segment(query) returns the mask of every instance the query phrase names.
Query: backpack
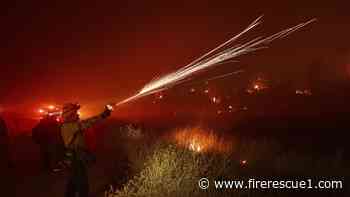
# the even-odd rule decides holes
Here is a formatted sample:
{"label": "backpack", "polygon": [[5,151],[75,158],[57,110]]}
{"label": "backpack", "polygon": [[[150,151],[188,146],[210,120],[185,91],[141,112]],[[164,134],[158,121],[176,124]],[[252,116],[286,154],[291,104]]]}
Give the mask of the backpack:
{"label": "backpack", "polygon": [[32,129],[32,138],[35,143],[41,146],[39,147],[41,148],[45,148],[49,152],[51,161],[49,162],[52,164],[51,167],[53,171],[61,171],[62,165],[64,164],[66,148],[65,148],[63,139],[61,135],[61,129],[62,123],[55,121],[45,120],[43,121],[42,121]]}

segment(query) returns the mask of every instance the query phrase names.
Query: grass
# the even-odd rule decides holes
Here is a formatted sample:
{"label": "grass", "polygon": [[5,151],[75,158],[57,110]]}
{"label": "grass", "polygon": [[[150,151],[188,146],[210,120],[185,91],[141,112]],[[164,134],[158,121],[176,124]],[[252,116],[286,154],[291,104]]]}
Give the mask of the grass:
{"label": "grass", "polygon": [[[234,179],[240,180],[254,177],[258,178],[268,177],[277,179],[283,177],[311,178],[335,176],[338,178],[350,175],[342,151],[336,151],[333,155],[325,156],[316,156],[310,153],[297,152],[292,149],[286,150],[273,140],[247,140],[230,137],[219,136],[212,130],[199,127],[189,127],[172,130],[168,135],[160,135],[156,132],[144,130],[130,126],[122,129],[123,136],[117,136],[124,140],[128,159],[129,172],[128,177],[123,184],[110,186],[105,193],[105,197],[117,197],[132,196],[136,197],[147,196],[171,196],[175,197],[216,196],[295,196],[295,193],[287,193],[282,191],[264,192],[253,190],[216,190],[212,187],[204,191],[198,187],[198,180],[206,176],[209,180]],[[324,196],[319,191],[316,196]],[[198,145],[193,145],[194,141]],[[312,195],[308,192],[307,196]]]}

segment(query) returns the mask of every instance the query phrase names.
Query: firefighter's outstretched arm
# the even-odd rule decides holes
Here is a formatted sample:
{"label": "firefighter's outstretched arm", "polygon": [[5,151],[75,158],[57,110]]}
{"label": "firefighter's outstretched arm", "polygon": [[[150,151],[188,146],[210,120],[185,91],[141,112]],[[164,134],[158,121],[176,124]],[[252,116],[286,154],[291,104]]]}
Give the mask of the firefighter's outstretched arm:
{"label": "firefighter's outstretched arm", "polygon": [[81,125],[80,125],[82,130],[83,130],[87,129],[91,127],[95,124],[101,121],[101,120],[105,119],[110,116],[113,109],[111,106],[107,105],[105,108],[105,109],[102,113],[98,115],[81,121]]}

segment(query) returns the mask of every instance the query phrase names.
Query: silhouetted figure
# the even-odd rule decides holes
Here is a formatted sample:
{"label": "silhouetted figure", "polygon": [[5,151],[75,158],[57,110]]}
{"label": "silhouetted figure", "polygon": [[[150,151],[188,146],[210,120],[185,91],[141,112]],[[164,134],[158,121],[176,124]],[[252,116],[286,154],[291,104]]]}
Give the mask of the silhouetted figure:
{"label": "silhouetted figure", "polygon": [[9,151],[9,141],[8,130],[5,122],[0,116],[0,158],[4,158],[4,159],[1,165],[8,165],[5,167],[11,167],[12,165],[10,158]]}
{"label": "silhouetted figure", "polygon": [[111,108],[106,107],[105,111],[99,115],[85,120],[80,120],[78,112],[80,105],[72,103],[67,103],[63,108],[62,117],[64,121],[61,128],[61,132],[64,143],[67,150],[66,155],[67,155],[67,159],[70,163],[70,176],[66,188],[65,197],[75,197],[77,193],[79,197],[88,197],[89,193],[88,173],[87,168],[87,164],[93,160],[94,160],[94,156],[87,150],[87,148],[84,136],[84,131],[92,126],[96,123],[110,116],[111,112]]}
{"label": "silhouetted figure", "polygon": [[39,145],[42,164],[42,167],[44,171],[50,171],[52,168],[55,162],[56,162],[54,157],[55,151],[55,143],[54,138],[56,133],[60,133],[54,129],[57,129],[59,124],[54,116],[45,116],[32,130],[32,137],[34,142]]}

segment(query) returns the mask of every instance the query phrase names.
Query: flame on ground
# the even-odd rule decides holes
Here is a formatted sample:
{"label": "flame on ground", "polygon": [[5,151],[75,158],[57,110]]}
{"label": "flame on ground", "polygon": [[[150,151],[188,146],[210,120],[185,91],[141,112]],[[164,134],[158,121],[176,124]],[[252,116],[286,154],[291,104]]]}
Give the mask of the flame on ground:
{"label": "flame on ground", "polygon": [[199,127],[187,127],[180,129],[176,129],[173,134],[173,138],[178,145],[189,149],[196,152],[231,152],[232,150],[233,144],[233,140],[226,137],[221,137],[212,130]]}

